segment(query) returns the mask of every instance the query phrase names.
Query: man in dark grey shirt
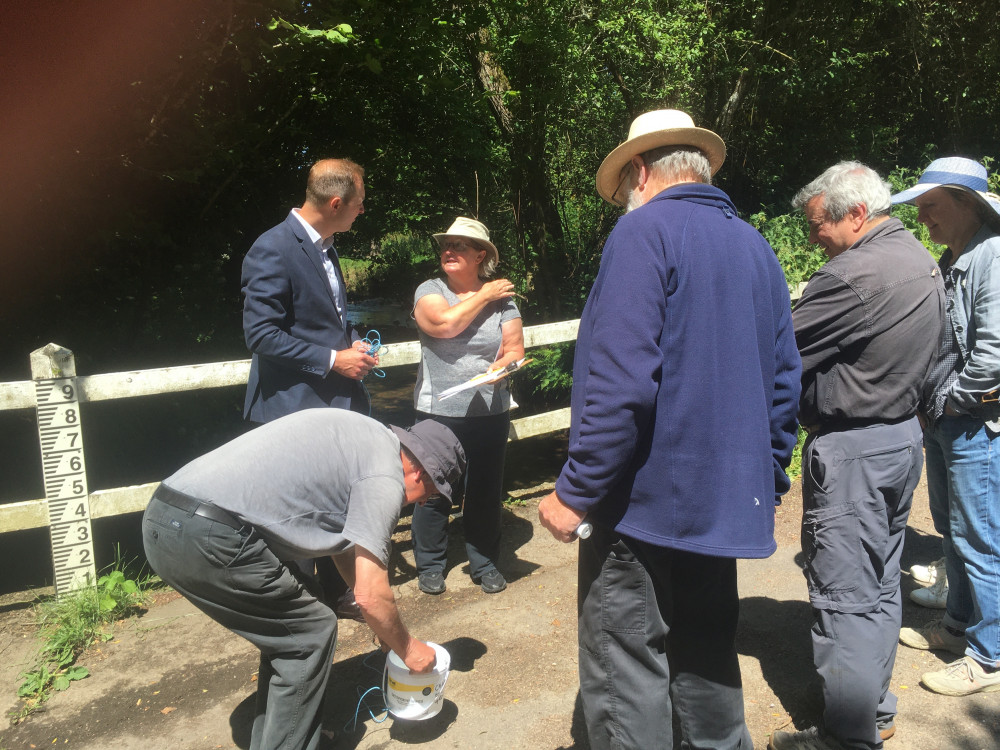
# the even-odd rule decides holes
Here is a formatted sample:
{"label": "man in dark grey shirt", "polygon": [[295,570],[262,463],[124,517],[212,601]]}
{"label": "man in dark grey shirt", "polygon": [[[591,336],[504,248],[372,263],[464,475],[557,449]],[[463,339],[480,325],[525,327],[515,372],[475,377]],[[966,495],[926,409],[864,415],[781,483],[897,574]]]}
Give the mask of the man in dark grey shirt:
{"label": "man in dark grey shirt", "polygon": [[768,747],[777,750],[818,747],[876,749],[893,733],[897,698],[888,690],[901,622],[900,562],[907,519],[923,462],[921,429],[915,413],[936,352],[945,308],[940,272],[926,249],[890,214],[890,188],[874,171],[856,162],[843,162],[832,167],[798,193],[793,205],[803,209],[810,226],[810,241],[823,247],[830,259],[811,279],[793,312],[796,341],[802,358],[802,392],[798,417],[809,433],[803,452],[803,546],[807,582],[815,619],[812,631],[814,661],[824,691],[824,727],[796,733],[775,732]]}
{"label": "man in dark grey shirt", "polygon": [[294,413],[266,424],[189,463],[160,484],[142,519],[144,547],[151,567],[167,582],[213,619],[261,648],[261,660],[250,750],[316,748],[320,739],[322,703],[336,644],[337,616],[315,596],[311,580],[289,561],[329,554],[352,586],[365,619],[385,648],[391,648],[413,672],[429,671],[435,665],[434,649],[410,635],[400,618],[388,578],[390,540],[404,503],[421,503],[437,493],[449,499],[464,473],[466,461],[460,442],[446,426],[427,420],[408,430],[388,428],[364,416],[346,410],[319,408]]}

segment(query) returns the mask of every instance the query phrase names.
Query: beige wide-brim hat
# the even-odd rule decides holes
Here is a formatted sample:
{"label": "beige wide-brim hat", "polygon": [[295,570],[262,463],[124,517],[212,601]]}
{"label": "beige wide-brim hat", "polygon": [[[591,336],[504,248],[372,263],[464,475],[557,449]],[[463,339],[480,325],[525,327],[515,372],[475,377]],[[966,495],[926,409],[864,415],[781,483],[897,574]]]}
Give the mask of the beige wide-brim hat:
{"label": "beige wide-brim hat", "polygon": [[666,146],[690,146],[703,152],[708,159],[712,176],[718,171],[725,159],[726,147],[720,136],[710,130],[695,127],[691,116],[680,110],[665,109],[648,112],[639,116],[632,122],[627,139],[612,151],[603,161],[597,173],[596,182],[598,192],[607,202],[616,203],[614,195],[619,186],[621,170],[634,156],[655,148]]}
{"label": "beige wide-brim hat", "polygon": [[443,246],[445,238],[457,236],[475,240],[474,244],[487,251],[488,257],[484,264],[488,264],[492,259],[492,267],[496,266],[499,261],[498,251],[494,244],[490,242],[488,229],[484,224],[474,219],[459,216],[445,232],[433,234],[434,239],[438,242],[439,246]]}

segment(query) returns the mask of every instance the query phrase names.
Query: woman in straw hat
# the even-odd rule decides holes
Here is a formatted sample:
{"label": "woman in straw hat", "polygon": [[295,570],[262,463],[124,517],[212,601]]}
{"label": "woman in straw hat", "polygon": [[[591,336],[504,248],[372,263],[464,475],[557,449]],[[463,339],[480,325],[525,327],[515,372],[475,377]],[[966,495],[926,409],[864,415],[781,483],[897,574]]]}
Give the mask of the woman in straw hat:
{"label": "woman in straw hat", "polygon": [[[447,231],[434,235],[440,249],[440,264],[445,276],[425,281],[415,292],[414,316],[418,326],[422,355],[414,396],[418,419],[433,419],[451,428],[463,445],[468,461],[463,520],[471,577],[487,593],[496,593],[506,588],[506,581],[495,565],[499,552],[503,470],[509,426],[510,392],[506,378],[461,392],[442,401],[438,398],[443,391],[491,370],[499,370],[525,357],[521,316],[512,299],[515,286],[507,279],[488,280],[500,259],[484,223],[459,216]],[[436,595],[444,591],[447,558],[447,525],[452,502],[438,497],[415,509],[412,524],[414,549],[421,591]]]}
{"label": "woman in straw hat", "polygon": [[995,455],[1000,447],[1000,406],[997,396],[1000,379],[1000,198],[987,192],[987,173],[981,163],[953,156],[932,161],[915,186],[892,197],[892,203],[910,203],[918,206],[918,219],[928,228],[931,240],[948,247],[940,260],[947,296],[947,319],[938,359],[924,394],[926,467],[931,510],[936,530],[942,534],[948,587],[945,615],[922,628],[902,628],[899,641],[914,648],[950,651],[962,657],[941,670],[923,674],[922,681],[930,690],[947,695],[963,695],[1000,689],[1000,462]]}

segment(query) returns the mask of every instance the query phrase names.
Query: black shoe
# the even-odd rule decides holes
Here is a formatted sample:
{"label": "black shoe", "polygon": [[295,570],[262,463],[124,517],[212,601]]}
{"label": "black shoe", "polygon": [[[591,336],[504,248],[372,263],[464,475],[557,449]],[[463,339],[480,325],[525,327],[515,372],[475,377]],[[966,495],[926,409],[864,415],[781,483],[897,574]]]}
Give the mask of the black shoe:
{"label": "black shoe", "polygon": [[442,572],[438,570],[433,570],[419,574],[418,581],[419,589],[425,593],[435,595],[443,593],[446,589],[446,584]]}
{"label": "black shoe", "polygon": [[504,577],[499,571],[494,568],[486,573],[481,578],[481,586],[483,591],[488,594],[497,593],[502,591],[507,587],[507,583]]}
{"label": "black shoe", "polygon": [[349,588],[337,600],[334,607],[334,612],[339,619],[349,619],[361,622],[365,622],[360,607],[356,601],[353,590]]}

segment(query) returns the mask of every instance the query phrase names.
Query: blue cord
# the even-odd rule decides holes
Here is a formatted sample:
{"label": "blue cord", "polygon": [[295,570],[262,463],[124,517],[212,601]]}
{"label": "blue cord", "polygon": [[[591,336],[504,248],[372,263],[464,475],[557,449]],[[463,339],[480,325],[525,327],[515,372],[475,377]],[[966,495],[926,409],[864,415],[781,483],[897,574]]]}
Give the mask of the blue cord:
{"label": "blue cord", "polygon": [[347,722],[344,726],[344,731],[351,733],[355,732],[357,728],[358,719],[362,706],[367,710],[369,715],[376,724],[383,723],[388,719],[388,711],[383,697],[379,716],[376,716],[375,709],[368,706],[365,702],[365,698],[370,692],[377,691],[380,695],[383,689],[379,686],[373,686],[360,695],[359,701],[353,719]]}
{"label": "blue cord", "polygon": [[[364,706],[372,720],[378,724],[385,722],[388,718],[389,713],[385,701],[384,694],[382,697],[382,706],[369,707],[365,702],[366,695],[374,691],[378,691],[381,695],[382,691],[381,685],[376,685],[360,693],[361,687],[357,688],[360,696],[353,719],[344,725],[344,731],[351,733],[356,731],[358,719],[362,706]],[[362,665],[371,670],[377,673],[383,672],[370,664],[370,660],[376,656],[382,656],[382,652],[378,650],[373,652],[363,659]],[[375,709],[378,709],[380,716],[376,716]]]}
{"label": "blue cord", "polygon": [[[360,339],[367,345],[366,355],[373,356],[381,350],[388,351],[388,348],[382,346],[380,338],[380,333],[374,329],[370,329],[364,339]],[[372,418],[372,397],[362,378],[359,382],[362,390],[368,402],[368,416]],[[380,378],[385,378],[385,371],[376,367],[370,371]]]}
{"label": "blue cord", "polygon": [[[368,346],[366,353],[370,356],[374,356],[381,350],[385,348],[381,342],[379,332],[374,329],[370,329],[362,341]],[[380,368],[374,367],[371,372],[380,378],[385,378],[385,372]]]}

